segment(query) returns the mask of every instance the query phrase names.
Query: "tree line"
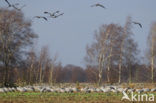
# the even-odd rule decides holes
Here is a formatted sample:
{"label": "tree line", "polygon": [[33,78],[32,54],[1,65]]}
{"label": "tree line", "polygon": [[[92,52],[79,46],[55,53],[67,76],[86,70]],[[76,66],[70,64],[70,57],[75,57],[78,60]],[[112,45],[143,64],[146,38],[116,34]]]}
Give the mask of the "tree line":
{"label": "tree line", "polygon": [[3,86],[20,85],[21,83],[27,85],[42,83],[50,83],[48,84],[57,83],[63,83],[68,82],[72,83],[81,82],[87,82],[98,83],[100,86],[102,83],[106,83],[141,82],[155,82],[156,72],[155,73],[156,65],[156,21],[152,25],[147,40],[147,49],[144,57],[146,61],[142,62],[142,58],[139,57],[139,52],[138,45],[133,36],[135,34],[133,31],[132,18],[128,16],[124,26],[117,24],[105,24],[100,27],[99,30],[95,31],[94,37],[94,41],[86,46],[86,55],[84,58],[84,62],[86,65],[86,67],[81,67],[70,64],[62,67],[60,60],[59,62],[57,54],[52,57],[47,46],[41,48],[40,52],[36,51],[33,46],[35,41],[38,37],[38,35],[34,33],[31,27],[32,25],[31,20],[26,19],[21,11],[9,10],[4,8],[0,8],[0,84]]}

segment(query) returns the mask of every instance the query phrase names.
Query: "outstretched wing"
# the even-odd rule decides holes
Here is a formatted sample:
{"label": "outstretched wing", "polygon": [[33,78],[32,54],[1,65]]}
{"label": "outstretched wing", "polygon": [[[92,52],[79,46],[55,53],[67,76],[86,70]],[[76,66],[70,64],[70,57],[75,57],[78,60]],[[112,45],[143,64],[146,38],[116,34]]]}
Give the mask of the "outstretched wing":
{"label": "outstretched wing", "polygon": [[101,7],[105,9],[107,8],[105,6],[101,4],[97,4],[97,6]]}
{"label": "outstretched wing", "polygon": [[40,18],[40,16],[35,16],[32,18]]}
{"label": "outstretched wing", "polygon": [[45,20],[47,21],[49,20],[45,17],[41,17]]}
{"label": "outstretched wing", "polygon": [[33,18],[36,18],[41,19],[41,18],[47,21],[49,20],[45,17],[43,16],[36,16]]}
{"label": "outstretched wing", "polygon": [[55,16],[55,13],[57,12],[52,13],[45,11],[44,14],[47,14],[51,17]]}
{"label": "outstretched wing", "polygon": [[142,26],[139,22],[139,25],[142,29]]}
{"label": "outstretched wing", "polygon": [[60,13],[62,14],[56,15],[53,17],[56,18],[60,16],[64,15],[64,13]]}
{"label": "outstretched wing", "polygon": [[44,14],[49,14],[50,15],[52,13],[45,11]]}
{"label": "outstretched wing", "polygon": [[132,22],[135,24],[140,26],[140,28],[142,28],[142,24],[138,22]]}
{"label": "outstretched wing", "polygon": [[57,16],[61,16],[65,14],[63,13],[62,13]]}
{"label": "outstretched wing", "polygon": [[90,6],[93,7],[99,7],[97,6],[104,8],[105,9],[107,8],[103,5],[98,3]]}
{"label": "outstretched wing", "polygon": [[9,7],[13,6],[8,2],[10,1],[6,0],[4,1],[8,4],[8,8]]}

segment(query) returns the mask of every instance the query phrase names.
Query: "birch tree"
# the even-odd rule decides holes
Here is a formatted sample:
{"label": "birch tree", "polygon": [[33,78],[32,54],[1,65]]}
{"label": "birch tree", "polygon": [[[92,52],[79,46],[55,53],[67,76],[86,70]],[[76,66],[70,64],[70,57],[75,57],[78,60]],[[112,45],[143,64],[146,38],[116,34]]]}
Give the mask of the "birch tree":
{"label": "birch tree", "polygon": [[57,63],[56,64],[58,56],[56,53],[53,59],[52,57],[52,61],[51,59],[49,66],[50,65],[49,80],[49,84],[52,84],[53,82],[53,75],[54,69]]}
{"label": "birch tree", "polygon": [[102,81],[102,71],[107,68],[107,82],[110,82],[110,74],[111,70],[110,66],[116,63],[118,59],[116,59],[120,56],[118,56],[119,52],[120,41],[121,41],[120,39],[123,32],[123,28],[120,26],[116,24],[108,24],[110,25],[104,25],[100,27],[99,32],[96,32],[95,35],[95,42],[90,46],[91,47],[87,46],[87,54],[88,54],[85,58],[86,61],[90,61],[87,63],[91,63],[94,64],[92,62],[97,65],[99,72],[99,77],[98,84],[100,85]]}
{"label": "birch tree", "polygon": [[51,58],[50,58],[48,46],[43,46],[41,49],[38,63],[38,71],[39,83],[41,84],[43,82],[43,78],[44,78],[43,72],[46,68],[48,65],[49,61],[51,61]]}
{"label": "birch tree", "polygon": [[156,60],[156,22],[154,23],[153,24],[151,28],[150,32],[148,36],[148,42],[149,50],[148,54],[151,67],[151,79],[153,84],[154,80],[154,70],[156,63],[155,58]]}
{"label": "birch tree", "polygon": [[33,83],[35,80],[34,79],[36,76],[36,70],[37,56],[35,50],[32,48],[28,54],[27,60],[25,61],[26,63],[27,71],[28,77],[28,81],[29,85]]}
{"label": "birch tree", "polygon": [[129,72],[129,82],[132,82],[132,65],[136,64],[138,62],[137,57],[137,56],[139,52],[137,44],[134,40],[133,38],[132,25],[132,19],[129,15],[129,18],[128,16],[125,24],[123,28],[124,31],[121,38],[120,53],[119,52],[120,56],[119,65],[119,69],[118,73],[119,75],[118,83],[121,83],[122,76],[121,72],[122,74],[122,67],[126,68],[125,69],[127,68]]}

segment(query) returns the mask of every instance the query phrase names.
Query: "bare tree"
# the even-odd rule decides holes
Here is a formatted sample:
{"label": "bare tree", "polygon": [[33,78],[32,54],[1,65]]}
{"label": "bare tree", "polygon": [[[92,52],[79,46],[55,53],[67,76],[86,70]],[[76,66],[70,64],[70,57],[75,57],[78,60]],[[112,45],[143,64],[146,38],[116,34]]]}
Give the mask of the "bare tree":
{"label": "bare tree", "polygon": [[[122,27],[118,25],[114,24],[109,24],[111,25],[105,25],[100,28],[99,33],[96,32],[95,37],[96,42],[91,45],[91,47],[87,46],[87,54],[88,54],[85,59],[87,60],[85,61],[96,61],[98,66],[99,74],[99,79],[98,83],[100,86],[102,79],[101,81],[102,77],[103,72],[102,74],[102,72],[104,68],[107,68],[107,82],[110,82],[110,66],[114,64],[112,63],[115,63],[115,59],[117,63],[117,59],[119,56],[118,57],[119,51],[119,47],[121,42],[120,42],[121,40],[120,39],[122,35],[123,31]],[[93,59],[95,60],[90,60]]]}
{"label": "bare tree", "polygon": [[127,67],[129,71],[129,82],[132,82],[132,65],[136,64],[138,62],[137,59],[137,55],[139,51],[138,52],[137,44],[133,39],[133,34],[131,28],[132,30],[132,22],[131,17],[127,17],[126,24],[125,22],[124,30],[123,34],[121,38],[120,53],[119,68],[119,76],[118,83],[121,83],[121,75],[122,67],[123,65],[125,69]]}
{"label": "bare tree", "polygon": [[31,28],[31,22],[27,20],[24,19],[24,16],[22,12],[17,11],[13,10],[3,9],[1,7],[0,12],[0,65],[4,67],[5,74],[4,75],[4,85],[7,86],[9,85],[9,81],[8,81],[11,77],[9,74],[10,69],[16,67],[20,65],[20,63],[24,58],[24,56],[21,56],[26,52],[26,48],[30,45],[33,44],[33,39],[37,37],[37,35],[33,33],[32,29]]}
{"label": "bare tree", "polygon": [[96,67],[89,66],[85,69],[86,77],[87,82],[90,82],[97,83],[98,79],[98,69],[97,71]]}
{"label": "bare tree", "polygon": [[57,60],[58,56],[59,55],[55,54],[54,59],[53,57],[50,63],[50,67],[49,78],[49,84],[52,84],[53,82],[53,72],[55,67],[57,63]]}
{"label": "bare tree", "polygon": [[44,79],[43,75],[44,76],[43,73],[43,72],[46,68],[48,65],[49,61],[51,61],[51,58],[50,58],[48,46],[45,46],[41,48],[39,59],[38,64],[38,71],[39,83],[42,83],[43,81],[43,77]]}
{"label": "bare tree", "polygon": [[[120,84],[121,82],[121,74],[122,66],[129,68],[129,78],[133,77],[132,76],[132,67],[137,61],[137,55],[138,51],[137,47],[137,43],[133,40],[132,35],[133,34],[131,31],[131,19],[129,16],[124,27],[120,26],[121,25],[114,24],[104,25],[100,27],[99,31],[95,33],[95,42],[93,42],[93,44],[89,46],[87,44],[86,52],[87,50],[87,56],[86,54],[85,60],[87,63],[87,65],[98,67],[99,73],[99,79],[98,83],[100,86],[103,72],[102,74],[103,69],[106,69],[107,81],[109,84],[111,81],[111,72],[115,72],[119,74],[118,81]],[[116,69],[112,70],[112,68],[116,68],[118,65],[119,70]]]}
{"label": "bare tree", "polygon": [[155,63],[156,55],[156,21],[154,24],[153,22],[153,26],[152,24],[151,30],[149,34],[148,39],[149,51],[148,49],[149,53],[148,51],[149,60],[151,65],[151,79],[153,84],[154,80],[154,70],[156,63],[155,65],[156,61]]}
{"label": "bare tree", "polygon": [[25,61],[26,63],[27,71],[28,75],[28,79],[29,85],[33,83],[34,81],[35,76],[36,77],[35,73],[36,75],[35,71],[36,72],[35,66],[37,62],[37,56],[35,51],[33,47],[28,54],[27,60]]}
{"label": "bare tree", "polygon": [[124,32],[122,38],[121,42],[122,41],[120,48],[120,55],[119,68],[119,76],[118,83],[121,83],[121,75],[122,65],[123,55],[124,45],[127,34],[127,30],[129,30],[131,22],[130,19],[131,21],[130,17],[128,17],[126,23],[124,27]]}

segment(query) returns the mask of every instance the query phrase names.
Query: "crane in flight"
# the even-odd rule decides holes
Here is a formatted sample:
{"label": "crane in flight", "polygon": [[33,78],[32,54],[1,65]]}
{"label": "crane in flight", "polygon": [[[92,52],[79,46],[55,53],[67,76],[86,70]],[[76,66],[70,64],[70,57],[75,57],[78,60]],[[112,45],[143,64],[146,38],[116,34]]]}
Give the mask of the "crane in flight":
{"label": "crane in flight", "polygon": [[64,13],[61,13],[59,14],[60,11],[56,11],[53,13],[52,13],[45,11],[44,14],[49,14],[51,18],[58,18],[60,16],[64,15]]}
{"label": "crane in flight", "polygon": [[63,16],[65,14],[63,13],[57,15],[55,15],[54,18],[58,18],[59,16]]}
{"label": "crane in flight", "polygon": [[53,17],[61,11],[56,11],[53,13],[52,13],[45,11],[44,14],[47,14],[51,16],[49,17]]}
{"label": "crane in flight", "polygon": [[134,24],[141,26],[139,27],[142,28],[142,24],[138,22],[133,21],[133,25]]}
{"label": "crane in flight", "polygon": [[49,21],[48,20],[46,17],[42,16],[36,16],[33,18],[44,19],[45,21]]}
{"label": "crane in flight", "polygon": [[105,9],[107,8],[103,5],[99,3],[95,4],[90,6],[93,7],[100,7]]}

